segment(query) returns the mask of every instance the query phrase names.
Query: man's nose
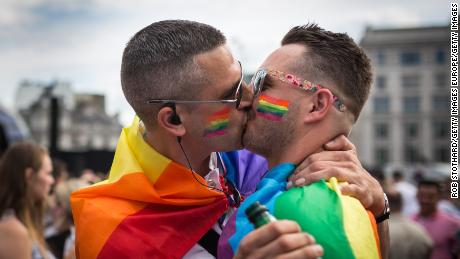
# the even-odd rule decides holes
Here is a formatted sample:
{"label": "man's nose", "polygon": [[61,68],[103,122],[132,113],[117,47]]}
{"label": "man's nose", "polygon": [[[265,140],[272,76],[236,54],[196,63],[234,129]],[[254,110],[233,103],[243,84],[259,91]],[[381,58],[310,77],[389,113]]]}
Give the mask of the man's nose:
{"label": "man's nose", "polygon": [[240,110],[246,110],[251,108],[253,101],[253,99],[254,93],[253,93],[251,85],[247,84],[244,80],[243,83],[242,90],[243,90],[241,102],[238,108]]}

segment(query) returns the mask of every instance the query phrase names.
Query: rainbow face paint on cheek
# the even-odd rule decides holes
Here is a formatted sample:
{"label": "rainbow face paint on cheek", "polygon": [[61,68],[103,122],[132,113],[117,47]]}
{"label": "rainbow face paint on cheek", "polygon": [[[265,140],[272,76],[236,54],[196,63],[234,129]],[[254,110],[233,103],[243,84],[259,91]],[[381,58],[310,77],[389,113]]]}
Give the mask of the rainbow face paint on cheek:
{"label": "rainbow face paint on cheek", "polygon": [[259,104],[256,111],[257,111],[257,116],[259,116],[268,120],[277,121],[281,121],[283,116],[288,110],[289,103],[287,100],[279,99],[264,94],[259,97],[258,104],[259,102]]}
{"label": "rainbow face paint on cheek", "polygon": [[230,114],[231,109],[228,107],[226,107],[214,113],[208,118],[205,132],[204,136],[207,137],[212,137],[224,135],[229,124],[229,120]]}

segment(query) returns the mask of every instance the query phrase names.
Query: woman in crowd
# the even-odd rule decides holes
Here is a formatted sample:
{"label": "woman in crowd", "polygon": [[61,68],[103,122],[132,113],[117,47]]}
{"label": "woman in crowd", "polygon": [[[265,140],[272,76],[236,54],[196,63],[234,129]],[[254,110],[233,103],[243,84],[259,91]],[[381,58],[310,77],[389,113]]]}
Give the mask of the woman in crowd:
{"label": "woman in crowd", "polygon": [[13,145],[4,153],[0,162],[0,258],[22,258],[43,258],[47,259],[55,257],[49,251],[45,242],[43,234],[43,224],[44,202],[54,181],[52,174],[52,167],[51,160],[46,150],[40,146],[29,142],[21,142]]}

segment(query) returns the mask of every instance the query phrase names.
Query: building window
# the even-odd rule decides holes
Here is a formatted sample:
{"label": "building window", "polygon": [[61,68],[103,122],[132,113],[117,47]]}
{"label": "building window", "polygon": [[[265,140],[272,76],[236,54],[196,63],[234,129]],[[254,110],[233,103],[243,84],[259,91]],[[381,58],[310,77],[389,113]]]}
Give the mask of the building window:
{"label": "building window", "polygon": [[415,113],[420,111],[420,98],[417,96],[413,97],[404,97],[403,100],[403,111],[407,113]]}
{"label": "building window", "polygon": [[432,125],[433,133],[433,137],[436,139],[442,139],[440,140],[448,139],[449,131],[449,125],[448,121],[434,121]]}
{"label": "building window", "polygon": [[404,157],[405,161],[409,163],[413,163],[419,161],[419,157],[417,148],[411,145],[406,145],[404,151]]}
{"label": "building window", "polygon": [[60,140],[59,138],[60,143],[60,147],[63,149],[68,150],[72,148],[72,138],[70,134],[68,133],[61,133],[60,136]]}
{"label": "building window", "polygon": [[408,66],[413,65],[417,65],[421,63],[421,57],[419,52],[408,51],[406,52],[402,52],[400,56],[400,60],[402,65]]}
{"label": "building window", "polygon": [[418,87],[420,83],[420,76],[418,75],[403,75],[401,78],[401,83],[402,87]]}
{"label": "building window", "polygon": [[378,76],[376,79],[376,84],[377,88],[382,89],[386,88],[386,77],[384,76]]}
{"label": "building window", "polygon": [[91,140],[92,144],[92,148],[96,149],[97,150],[103,149],[104,147],[104,137],[101,135],[94,135],[92,139]]}
{"label": "building window", "polygon": [[437,64],[444,64],[446,60],[446,58],[445,51],[441,49],[438,49],[435,54],[435,59]]}
{"label": "building window", "polygon": [[388,97],[375,97],[374,100],[374,112],[379,113],[388,113],[390,109],[390,101]]}
{"label": "building window", "polygon": [[450,157],[449,150],[447,147],[438,147],[433,150],[434,152],[434,160],[437,162],[449,162]]}
{"label": "building window", "polygon": [[384,65],[386,62],[386,57],[384,52],[380,50],[381,51],[377,51],[376,56],[376,60],[378,65]]}
{"label": "building window", "polygon": [[417,138],[419,134],[418,131],[419,127],[417,123],[407,123],[405,126],[405,130],[404,128],[406,138],[408,139],[412,139]]}
{"label": "building window", "polygon": [[383,165],[389,162],[389,152],[387,148],[377,148],[375,151],[375,160],[378,165]]}
{"label": "building window", "polygon": [[434,75],[435,86],[441,88],[447,87],[448,85],[447,79],[447,75],[444,73],[438,73]]}
{"label": "building window", "polygon": [[433,96],[432,99],[432,105],[433,111],[449,111],[450,107],[450,101],[448,96]]}
{"label": "building window", "polygon": [[376,138],[381,138],[385,139],[388,138],[389,133],[389,129],[388,124],[384,123],[376,123],[375,126],[375,134]]}

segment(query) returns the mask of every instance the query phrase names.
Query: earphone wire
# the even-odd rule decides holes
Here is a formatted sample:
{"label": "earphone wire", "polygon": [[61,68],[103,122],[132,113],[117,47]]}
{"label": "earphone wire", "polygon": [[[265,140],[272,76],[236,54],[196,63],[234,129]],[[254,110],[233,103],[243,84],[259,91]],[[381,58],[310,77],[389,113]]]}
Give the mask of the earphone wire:
{"label": "earphone wire", "polygon": [[[193,169],[186,153],[181,143],[181,137],[178,137],[177,141],[185,157],[189,168],[192,175],[197,182],[201,185],[207,188],[212,189],[216,191],[221,192],[227,195],[229,195],[219,188],[212,187],[208,185],[204,184],[197,179],[195,175],[196,172]],[[146,132],[144,128],[144,123],[141,121],[140,120],[138,127],[139,131],[141,132],[142,136],[143,139],[146,140]],[[173,106],[174,107],[173,110],[175,113],[175,107]]]}
{"label": "earphone wire", "polygon": [[185,157],[192,175],[197,182],[201,185],[207,188],[212,189],[216,191],[221,192],[227,195],[224,191],[218,188],[212,187],[206,184],[204,184],[197,179],[195,175],[196,172],[193,169],[186,153],[180,141],[178,141],[178,143]]}

